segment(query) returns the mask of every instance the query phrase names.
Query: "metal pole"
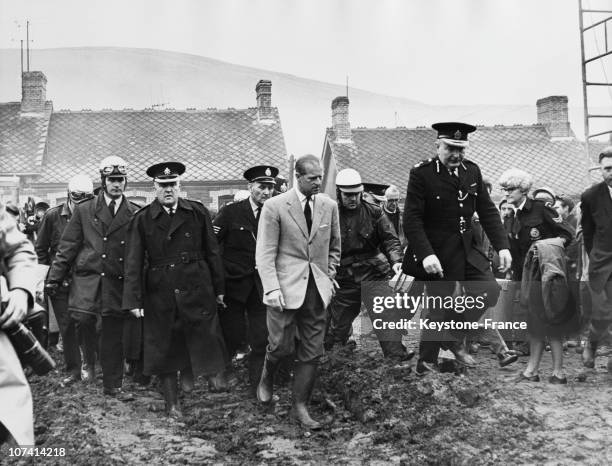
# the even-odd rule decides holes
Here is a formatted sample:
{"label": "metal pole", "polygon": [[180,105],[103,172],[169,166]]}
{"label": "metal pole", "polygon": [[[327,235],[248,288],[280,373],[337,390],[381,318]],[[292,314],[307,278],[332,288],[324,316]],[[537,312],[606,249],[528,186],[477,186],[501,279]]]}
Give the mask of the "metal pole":
{"label": "metal pole", "polygon": [[584,119],[584,125],[585,149],[588,160],[590,164],[589,141],[589,128],[588,113],[587,90],[587,78],[586,74],[585,51],[583,27],[583,15],[582,0],[578,0],[579,12],[580,46],[581,44],[581,62],[582,76]]}
{"label": "metal pole", "polygon": [[29,45],[29,21],[27,21],[26,34],[26,39],[27,63],[27,70],[29,73],[30,69],[30,64]]}
{"label": "metal pole", "polygon": [[24,66],[23,47],[23,40],[20,41],[21,45],[21,72],[23,75],[24,68],[23,64]]}

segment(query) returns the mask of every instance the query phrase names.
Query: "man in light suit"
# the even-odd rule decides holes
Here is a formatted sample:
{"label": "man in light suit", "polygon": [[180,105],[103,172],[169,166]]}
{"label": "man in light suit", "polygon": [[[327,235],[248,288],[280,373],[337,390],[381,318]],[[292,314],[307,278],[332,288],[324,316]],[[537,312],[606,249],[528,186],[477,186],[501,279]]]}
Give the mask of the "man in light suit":
{"label": "man in light suit", "polygon": [[[325,352],[323,346],[326,323],[326,310],[334,293],[336,268],[340,261],[340,237],[338,208],[336,203],[329,198],[319,193],[322,175],[319,159],[311,154],[297,159],[295,167],[297,183],[296,187],[267,201],[262,210],[256,248],[256,263],[263,287],[263,300],[267,307],[267,323],[269,334],[264,366],[257,390],[257,397],[261,403],[271,403],[273,392],[273,375],[281,359],[295,350],[297,359],[294,376],[292,416],[302,425],[310,429],[317,429],[322,426],[310,417],[307,408],[307,402],[314,384],[319,357]],[[300,341],[295,348],[296,335]]]}
{"label": "man in light suit", "polygon": [[593,368],[597,347],[600,339],[605,335],[612,321],[612,154],[612,146],[607,146],[599,155],[599,160],[603,181],[587,189],[581,196],[581,208],[582,212],[581,221],[584,245],[589,257],[588,281],[591,292],[592,304],[592,312],[587,345],[583,351],[583,363],[586,367]]}

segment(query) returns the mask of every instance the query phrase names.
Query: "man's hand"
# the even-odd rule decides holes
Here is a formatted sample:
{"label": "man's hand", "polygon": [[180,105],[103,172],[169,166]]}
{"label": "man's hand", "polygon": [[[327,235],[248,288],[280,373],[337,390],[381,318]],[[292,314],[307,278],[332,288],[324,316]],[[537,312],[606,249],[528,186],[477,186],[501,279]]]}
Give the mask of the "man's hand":
{"label": "man's hand", "polygon": [[226,309],[227,307],[227,306],[224,302],[224,295],[221,294],[216,296],[216,301],[218,310],[219,309]]}
{"label": "man's hand", "polygon": [[129,311],[130,315],[136,318],[141,318],[144,316],[144,312],[143,309],[139,308],[135,308],[130,310]]}
{"label": "man's hand", "polygon": [[267,306],[271,307],[277,310],[281,310],[285,307],[285,303],[284,298],[280,290],[275,290],[270,292],[263,297],[263,303]]}
{"label": "man's hand", "polygon": [[10,291],[9,294],[8,304],[5,310],[0,317],[0,328],[5,329],[11,328],[22,321],[26,317],[28,308],[28,301],[29,295],[25,290],[17,288]]}
{"label": "man's hand", "polygon": [[338,283],[335,279],[331,278],[330,278],[332,286],[332,297],[335,297],[336,292],[340,287]]}
{"label": "man's hand", "polygon": [[444,276],[442,267],[440,262],[436,255],[433,254],[428,256],[423,259],[423,266],[425,270],[428,274],[437,275],[443,278]]}
{"label": "man's hand", "polygon": [[503,273],[507,272],[510,268],[512,263],[512,258],[509,250],[507,249],[503,249],[498,252],[500,263],[498,270]]}
{"label": "man's hand", "polygon": [[398,263],[393,264],[392,269],[395,275],[397,275],[401,273],[402,271],[402,264],[398,262]]}

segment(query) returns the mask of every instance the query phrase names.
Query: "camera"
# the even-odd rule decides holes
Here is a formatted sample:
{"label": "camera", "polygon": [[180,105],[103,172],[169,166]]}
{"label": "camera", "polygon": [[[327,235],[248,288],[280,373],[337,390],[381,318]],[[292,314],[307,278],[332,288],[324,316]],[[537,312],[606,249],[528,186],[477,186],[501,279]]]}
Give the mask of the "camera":
{"label": "camera", "polygon": [[[9,328],[1,330],[7,334],[23,366],[29,365],[37,375],[44,375],[55,368],[55,362],[41,344],[35,335],[24,323],[19,323]],[[36,331],[44,342],[46,330],[46,317],[44,311],[30,314],[26,320],[26,324]],[[4,312],[7,305],[8,305],[6,288],[4,279],[2,279],[0,285],[2,291],[1,295],[3,300],[0,307],[0,315]]]}

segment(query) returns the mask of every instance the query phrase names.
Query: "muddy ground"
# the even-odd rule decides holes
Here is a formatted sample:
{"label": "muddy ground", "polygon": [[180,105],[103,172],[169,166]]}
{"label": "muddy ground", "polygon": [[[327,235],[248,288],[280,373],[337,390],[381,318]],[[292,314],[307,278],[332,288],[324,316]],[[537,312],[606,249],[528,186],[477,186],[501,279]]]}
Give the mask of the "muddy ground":
{"label": "muddy ground", "polygon": [[[181,422],[164,418],[162,398],[153,385],[144,391],[129,381],[125,385],[135,394],[134,401],[119,401],[102,396],[101,379],[95,385],[79,384],[63,388],[61,372],[57,371],[46,377],[30,377],[35,403],[35,424],[37,443],[40,447],[66,448],[66,457],[19,460],[7,457],[7,447],[0,449],[0,463],[5,464],[71,464],[75,465],[140,464],[404,464],[612,464],[612,377],[606,370],[607,356],[599,357],[595,370],[587,371],[585,381],[578,381],[577,376],[582,373],[579,355],[572,350],[567,353],[568,386],[550,385],[544,380],[539,383],[516,383],[512,380],[526,363],[526,357],[501,370],[493,354],[482,348],[477,356],[480,365],[463,376],[444,373],[417,378],[409,365],[386,364],[372,336],[363,336],[354,351],[344,349],[333,354],[330,363],[321,369],[321,376],[313,397],[312,416],[326,421],[326,427],[318,432],[304,431],[289,420],[290,394],[288,387],[277,389],[280,399],[273,408],[265,410],[248,398],[248,390],[244,381],[230,393],[211,394],[203,383],[191,394],[182,398],[185,415]],[[546,377],[550,372],[550,356],[547,352],[541,374]],[[246,369],[237,365],[238,379],[246,380]],[[416,342],[407,341],[413,350]]]}

